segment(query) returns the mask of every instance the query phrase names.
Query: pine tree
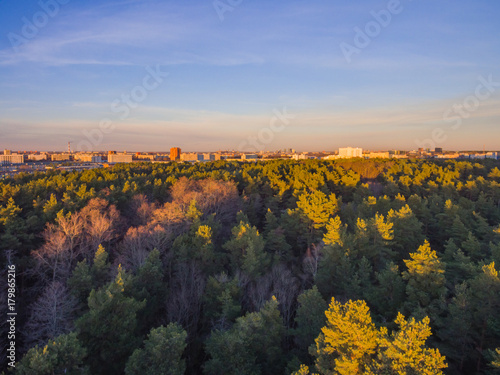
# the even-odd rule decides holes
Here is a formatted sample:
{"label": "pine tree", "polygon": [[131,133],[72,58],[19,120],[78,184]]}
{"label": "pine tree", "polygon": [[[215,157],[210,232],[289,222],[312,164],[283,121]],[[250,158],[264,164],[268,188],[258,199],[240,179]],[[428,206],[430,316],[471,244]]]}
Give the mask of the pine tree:
{"label": "pine tree", "polygon": [[[394,322],[400,327],[389,335],[387,328],[377,328],[372,321],[368,307],[364,301],[349,301],[343,304],[333,299],[326,313],[327,323],[316,341],[316,348],[312,348],[311,352],[316,358],[316,368],[321,375],[390,374],[442,374],[441,370],[447,367],[444,357],[435,349],[430,349],[425,346],[427,340],[431,335],[428,316],[418,323],[414,318],[407,321],[400,313]],[[306,369],[302,367],[302,372],[307,374]]]}
{"label": "pine tree", "polygon": [[232,231],[232,239],[227,242],[224,246],[225,249],[229,251],[234,269],[237,270],[241,269],[248,275],[253,278],[261,276],[266,270],[270,266],[271,260],[270,256],[264,252],[265,243],[264,239],[260,235],[257,229],[249,224],[241,221],[239,225],[235,226]]}
{"label": "pine tree", "polygon": [[370,236],[371,248],[367,257],[369,259],[376,265],[377,269],[379,269],[384,266],[386,262],[391,260],[394,255],[390,247],[394,238],[393,224],[387,220],[387,222],[383,215],[376,214],[374,218],[369,221],[368,230]]}
{"label": "pine tree", "polygon": [[203,299],[204,307],[204,316],[210,322],[212,326],[223,327],[234,322],[235,319],[240,316],[242,306],[240,302],[241,296],[241,292],[238,278],[230,279],[225,272],[220,274],[215,276],[210,276],[207,282]]}
{"label": "pine tree", "polygon": [[6,207],[0,206],[0,250],[22,250],[21,245],[30,239],[31,235],[26,231],[26,224],[21,215],[22,209],[17,205],[12,197],[8,201]]}
{"label": "pine tree", "polygon": [[490,248],[492,261],[496,263],[494,264],[500,264],[500,244],[497,244],[490,242],[489,246]]}
{"label": "pine tree", "polygon": [[497,368],[495,369],[500,370],[500,348],[497,348],[493,354],[493,360],[491,363],[492,367]]}
{"label": "pine tree", "polygon": [[127,362],[125,370],[125,375],[155,375],[159,374],[170,375],[184,375],[186,368],[185,360],[181,358],[186,346],[187,333],[178,323],[171,323],[166,327],[162,326],[156,329],[152,329],[144,343],[144,348],[140,349],[136,349]]}
{"label": "pine tree", "polygon": [[46,222],[51,222],[55,220],[57,216],[57,214],[62,208],[61,204],[58,202],[55,194],[51,194],[50,199],[44,204],[43,209],[44,218]]}
{"label": "pine tree", "polygon": [[357,273],[356,265],[357,261],[349,252],[338,246],[325,246],[322,251],[322,256],[319,262],[318,269],[315,278],[315,283],[322,295],[328,298],[334,296],[340,299],[350,299],[360,297],[361,292],[359,276]]}
{"label": "pine tree", "polygon": [[450,232],[450,235],[453,240],[460,244],[461,243],[467,240],[468,233],[469,231],[462,221],[459,216],[456,216],[453,221],[450,229],[449,230],[447,225],[442,225],[441,227]]}
{"label": "pine tree", "polygon": [[468,236],[466,241],[462,242],[461,247],[464,251],[466,255],[472,259],[474,261],[478,261],[484,258],[484,254],[482,254],[481,248],[481,244],[474,235],[470,232],[469,231]]}
{"label": "pine tree", "polygon": [[105,285],[109,281],[110,273],[110,266],[108,262],[108,254],[102,245],[100,245],[96,251],[93,261],[92,266],[89,267],[88,263],[84,260],[78,263],[73,271],[72,275],[68,280],[68,285],[71,290],[73,295],[78,299],[80,303],[86,305],[89,294],[92,289],[97,289]]}
{"label": "pine tree", "polygon": [[326,245],[330,245],[332,246],[336,245],[343,246],[343,238],[346,228],[342,226],[341,218],[337,216],[334,218],[330,218],[326,226],[327,233],[324,236],[323,240]]}
{"label": "pine tree", "polygon": [[172,246],[172,250],[178,262],[187,262],[196,261],[206,273],[213,273],[216,269],[216,255],[214,251],[213,236],[213,231],[210,225],[203,224],[197,219],[191,226],[188,233],[178,236],[175,240]]}
{"label": "pine tree", "polygon": [[138,270],[136,275],[132,277],[125,287],[125,293],[133,297],[138,301],[146,301],[145,307],[138,312],[138,325],[141,333],[146,333],[149,328],[158,318],[158,314],[162,305],[166,298],[166,286],[163,281],[164,275],[164,268],[160,258],[160,252],[155,249],[149,253],[147,258],[143,265]]}
{"label": "pine tree", "polygon": [[48,342],[44,347],[37,346],[29,350],[24,356],[19,363],[16,364],[15,375],[37,375],[58,374],[81,375],[90,374],[89,369],[84,364],[84,360],[86,356],[86,350],[79,341],[75,332],[70,334],[62,335]]}
{"label": "pine tree", "polygon": [[443,258],[446,264],[446,276],[447,284],[450,289],[466,280],[474,277],[478,272],[478,268],[475,263],[471,261],[470,257],[466,256],[464,252],[456,246],[454,241],[451,238],[445,245],[445,250]]}
{"label": "pine tree", "polygon": [[[491,241],[495,234],[492,231],[492,227],[488,223],[487,219],[486,219],[480,214],[476,212],[473,212],[474,221],[473,225],[474,229],[474,233],[477,238],[481,240],[481,242],[486,242]],[[492,206],[491,202],[488,207]]]}
{"label": "pine tree", "polygon": [[96,291],[92,290],[88,299],[89,311],[76,321],[76,325],[79,331],[79,339],[88,351],[88,363],[93,374],[115,374],[123,372],[126,361],[140,342],[136,332],[137,320],[137,312],[145,306],[145,301],[139,302],[132,298],[126,297],[124,293],[124,287],[126,275],[119,266],[116,279],[107,286]]}
{"label": "pine tree", "polygon": [[397,252],[401,258],[407,257],[409,252],[416,250],[418,244],[423,242],[424,240],[422,233],[422,224],[414,214],[409,205],[406,205],[398,211],[390,210],[387,216],[387,221],[393,225],[394,235],[392,246]]}
{"label": "pine tree", "polygon": [[428,315],[434,319],[439,315],[441,307],[441,301],[445,292],[445,286],[444,265],[439,259],[435,251],[432,250],[429,243],[425,241],[424,245],[420,246],[417,252],[410,254],[410,260],[404,260],[408,270],[403,272],[403,279],[407,281],[406,292],[408,296],[407,311],[422,317]]}
{"label": "pine tree", "polygon": [[291,375],[315,375],[317,374],[310,373],[309,367],[304,365],[301,365],[299,370],[292,373]]}
{"label": "pine tree", "polygon": [[199,221],[202,216],[203,216],[203,212],[198,209],[197,201],[194,198],[190,203],[186,213],[186,217],[189,221],[193,223]]}
{"label": "pine tree", "polygon": [[280,226],[278,220],[275,215],[269,208],[265,216],[264,234],[267,236],[271,231],[276,229]]}
{"label": "pine tree", "polygon": [[109,280],[110,266],[108,262],[108,254],[103,246],[99,245],[94,257],[92,266],[91,271],[94,281],[94,288],[104,285]]}
{"label": "pine tree", "polygon": [[288,209],[281,215],[280,220],[281,226],[284,230],[285,238],[288,244],[292,245],[292,251],[295,258],[299,258],[304,256],[304,249],[308,247],[308,228],[303,225],[299,211],[295,210]]}
{"label": "pine tree", "polygon": [[268,375],[279,373],[283,366],[283,358],[281,346],[284,335],[284,328],[278,307],[278,301],[273,297],[259,312],[249,313],[243,317],[238,318],[232,329],[225,331],[214,331],[206,343],[206,351],[211,356],[204,366],[204,373],[208,375],[224,374],[229,375]]}
{"label": "pine tree", "polygon": [[472,291],[467,283],[465,282],[455,286],[455,295],[452,299],[448,307],[449,313],[444,322],[438,334],[443,343],[440,346],[448,358],[451,359],[460,372],[463,372],[466,361],[473,357],[474,347],[475,328],[473,322],[473,302]]}
{"label": "pine tree", "polygon": [[303,216],[310,229],[310,242],[314,242],[317,237],[317,233],[324,229],[330,218],[335,214],[336,214],[339,208],[339,203],[334,193],[328,196],[320,190],[315,190],[308,194],[302,194],[297,201],[298,210]]}
{"label": "pine tree", "polygon": [[370,316],[366,303],[362,301],[348,301],[345,305],[333,299],[326,313],[327,323],[316,341],[316,347],[310,351],[316,358],[316,368],[320,374],[343,374],[347,375],[362,374],[366,368],[370,366],[376,357],[378,346],[378,331]]}
{"label": "pine tree", "polygon": [[266,252],[273,257],[275,265],[281,262],[289,262],[293,260],[291,252],[291,246],[287,243],[284,229],[280,227],[271,230],[267,236],[266,235],[265,250]]}
{"label": "pine tree", "polygon": [[94,281],[88,264],[86,260],[79,262],[73,271],[71,276],[68,280],[68,285],[70,289],[72,294],[76,297],[80,304],[85,305],[90,292],[94,287]]}
{"label": "pine tree", "polygon": [[391,249],[391,244],[394,238],[393,224],[388,221],[386,221],[383,215],[376,214],[374,218],[370,219],[368,222],[360,218],[357,221],[352,250],[357,251],[353,255],[359,257],[357,258],[366,257],[374,266],[375,270],[379,270],[383,268],[386,262],[390,261],[394,255]]}
{"label": "pine tree", "polygon": [[[471,281],[471,289],[473,292],[473,314],[475,329],[475,342],[478,353],[482,354],[490,341],[497,342],[495,332],[500,325],[500,318],[497,313],[500,309],[500,278],[498,272],[495,267],[495,262],[482,267],[482,272],[476,278]],[[483,365],[483,356],[478,356],[476,363],[476,370],[480,371]]]}
{"label": "pine tree", "polygon": [[405,284],[400,274],[399,267],[392,262],[387,264],[385,269],[375,275],[378,283],[369,287],[366,297],[369,303],[375,306],[377,312],[386,318],[394,318],[401,307],[405,299]]}
{"label": "pine tree", "polygon": [[313,285],[313,288],[305,291],[299,295],[297,301],[299,305],[297,309],[295,320],[297,327],[291,332],[295,337],[296,344],[301,352],[300,355],[300,359],[304,361],[309,359],[307,354],[309,346],[313,345],[316,339],[320,333],[322,328],[325,324],[325,311],[327,308],[327,304],[319,292],[317,287]]}
{"label": "pine tree", "polygon": [[372,252],[370,240],[370,236],[369,227],[366,221],[358,217],[357,220],[353,238],[353,245],[351,250],[350,248],[350,253],[355,256],[365,256],[371,259],[375,256]]}
{"label": "pine tree", "polygon": [[427,316],[422,321],[418,322],[413,318],[407,321],[403,315],[400,313],[394,322],[400,327],[388,337],[386,329],[381,329],[382,339],[381,345],[384,349],[381,356],[381,364],[373,367],[378,368],[374,373],[381,374],[389,373],[398,374],[442,374],[441,370],[447,367],[445,359],[437,349],[430,349],[425,347],[426,341],[431,335],[430,320]]}

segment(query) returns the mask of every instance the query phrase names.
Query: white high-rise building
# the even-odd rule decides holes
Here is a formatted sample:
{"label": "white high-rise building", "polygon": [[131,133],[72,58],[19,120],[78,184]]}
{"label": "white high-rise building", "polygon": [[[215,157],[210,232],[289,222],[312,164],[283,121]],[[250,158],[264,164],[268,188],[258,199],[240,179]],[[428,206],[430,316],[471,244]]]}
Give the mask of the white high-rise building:
{"label": "white high-rise building", "polygon": [[340,148],[339,151],[339,158],[359,158],[363,157],[363,152],[362,148],[356,148],[348,147],[346,148]]}
{"label": "white high-rise building", "polygon": [[11,154],[10,152],[3,155],[0,155],[0,163],[1,165],[6,164],[20,164],[24,163],[24,155],[20,154]]}

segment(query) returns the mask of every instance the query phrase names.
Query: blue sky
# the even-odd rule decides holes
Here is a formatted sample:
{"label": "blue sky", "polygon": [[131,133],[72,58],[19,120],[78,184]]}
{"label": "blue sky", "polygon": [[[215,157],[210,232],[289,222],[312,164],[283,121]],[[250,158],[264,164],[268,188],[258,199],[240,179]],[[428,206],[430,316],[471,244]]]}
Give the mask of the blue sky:
{"label": "blue sky", "polygon": [[[72,140],[74,148],[98,150],[162,151],[178,145],[184,150],[263,149],[331,150],[348,145],[374,149],[416,149],[419,145],[452,149],[500,149],[500,2],[488,0],[421,0],[361,1],[291,0],[286,1],[236,0],[125,1],[69,0],[0,0],[0,147],[15,149],[62,150]],[[387,14],[389,8],[397,10],[386,25],[376,27],[373,12]],[[355,43],[355,28],[371,32],[365,47]],[[340,47],[343,43],[359,49],[348,62]],[[275,115],[285,112],[290,116],[283,120]],[[156,82],[150,70],[161,72]],[[493,82],[486,88],[479,77]]]}

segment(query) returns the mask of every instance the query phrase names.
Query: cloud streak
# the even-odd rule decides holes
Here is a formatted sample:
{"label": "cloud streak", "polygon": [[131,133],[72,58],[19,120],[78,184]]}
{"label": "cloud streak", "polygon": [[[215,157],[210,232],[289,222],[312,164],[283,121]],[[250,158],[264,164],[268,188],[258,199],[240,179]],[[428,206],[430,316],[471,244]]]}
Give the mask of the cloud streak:
{"label": "cloud streak", "polygon": [[[334,148],[346,142],[380,145],[400,144],[410,148],[414,139],[441,122],[443,111],[474,87],[478,76],[491,74],[500,80],[498,31],[498,23],[494,15],[500,8],[497,3],[489,3],[481,8],[472,6],[465,0],[445,0],[439,5],[413,2],[352,64],[347,64],[338,46],[341,41],[352,39],[354,26],[364,25],[380,4],[370,0],[346,4],[324,0],[306,3],[298,0],[266,2],[259,0],[243,3],[221,23],[210,1],[199,3],[154,0],[101,2],[90,0],[84,2],[71,2],[33,39],[16,51],[6,44],[0,44],[0,128],[4,145],[24,143],[34,148],[51,148],[68,137],[77,137],[82,130],[96,127],[100,119],[110,115],[110,104],[140,83],[146,66],[161,65],[171,76],[126,121],[116,121],[117,131],[106,139],[106,147],[146,149],[148,144],[155,149],[176,143],[186,148],[236,148],[239,142],[268,124],[273,108],[286,107],[298,117],[269,147]],[[449,147],[457,147],[471,139],[466,126],[477,127],[476,138],[480,139],[482,130],[493,144],[500,113],[492,101],[483,104],[456,135]],[[9,21],[9,2],[0,16],[0,35],[20,29],[18,20]],[[449,8],[453,16],[436,11],[442,6]],[[23,14],[29,17],[28,7]]]}

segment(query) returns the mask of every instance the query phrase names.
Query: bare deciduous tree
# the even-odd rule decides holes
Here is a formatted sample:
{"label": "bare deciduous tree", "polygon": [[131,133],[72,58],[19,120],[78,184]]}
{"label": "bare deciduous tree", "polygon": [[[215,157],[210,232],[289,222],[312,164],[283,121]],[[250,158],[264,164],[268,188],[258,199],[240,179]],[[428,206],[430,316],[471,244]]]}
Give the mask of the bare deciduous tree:
{"label": "bare deciduous tree", "polygon": [[157,208],[156,204],[149,202],[146,196],[142,194],[138,194],[133,197],[126,213],[127,218],[130,225],[137,227],[147,225],[150,218],[151,218],[154,211]]}
{"label": "bare deciduous tree", "polygon": [[156,224],[161,225],[165,227],[170,227],[175,228],[178,226],[185,226],[185,214],[181,207],[178,203],[174,202],[172,203],[168,202],[163,205],[163,207],[156,209],[153,213],[151,224]]}
{"label": "bare deciduous tree", "polygon": [[154,228],[150,229],[148,238],[151,248],[156,249],[162,253],[166,252],[168,245],[172,242],[173,238],[172,232],[168,228],[164,228],[157,224]]}
{"label": "bare deciduous tree", "polygon": [[291,270],[284,265],[281,264],[276,266],[272,269],[273,289],[272,294],[276,297],[279,302],[279,307],[286,325],[290,326],[292,320],[294,305],[297,297],[300,292],[300,281],[292,274]]}
{"label": "bare deciduous tree", "polygon": [[98,246],[114,239],[117,235],[117,227],[119,226],[120,218],[120,214],[114,205],[109,205],[106,200],[99,198],[94,198],[82,209],[80,213],[84,219],[85,223],[85,236],[82,245],[85,256],[89,259],[93,256]]}
{"label": "bare deciduous tree", "polygon": [[[64,216],[59,216],[56,220],[57,226],[57,230],[61,231],[65,236],[67,240],[69,248],[73,249],[80,245],[81,240],[85,225],[84,220],[81,214],[77,212]],[[54,231],[56,227],[53,226]]]}
{"label": "bare deciduous tree", "polygon": [[130,227],[125,236],[121,244],[118,257],[118,261],[126,270],[135,271],[143,265],[149,253],[154,248],[150,248],[148,238],[150,234],[146,227]]}
{"label": "bare deciduous tree", "polygon": [[148,255],[153,249],[157,249],[163,256],[166,260],[170,257],[166,253],[169,243],[173,240],[170,231],[159,225],[153,227],[151,226],[130,227],[119,247],[117,259],[118,263],[128,270],[135,271],[143,265]]}
{"label": "bare deciduous tree", "polygon": [[32,254],[36,262],[35,271],[42,280],[49,280],[53,281],[60,280],[65,280],[69,275],[71,271],[72,265],[77,256],[76,249],[70,247],[66,235],[55,226],[50,224],[43,234],[45,242],[40,249],[33,251]]}
{"label": "bare deciduous tree", "polygon": [[218,220],[225,223],[233,219],[236,213],[240,208],[240,198],[236,187],[233,182],[223,181],[211,179],[197,180],[190,180],[184,177],[174,184],[171,190],[172,201],[178,204],[182,211],[186,211],[192,201],[196,200],[199,209],[206,215],[215,213]]}
{"label": "bare deciduous tree", "polygon": [[255,280],[253,280],[243,273],[239,273],[238,277],[240,284],[241,289],[244,291],[243,302],[243,306],[245,310],[252,311],[259,311],[262,306],[269,300],[272,295],[272,282],[271,273],[268,273],[262,276]]}
{"label": "bare deciduous tree", "polygon": [[318,267],[321,254],[321,251],[323,247],[322,243],[318,244],[320,245],[311,244],[311,246],[307,249],[305,257],[303,263],[304,272],[311,275],[314,279],[318,270]]}
{"label": "bare deciduous tree", "polygon": [[167,317],[170,322],[178,322],[191,334],[195,332],[201,315],[202,297],[206,283],[201,271],[194,262],[189,264],[179,264],[177,269],[171,282],[170,295],[166,303]]}
{"label": "bare deciduous tree", "polygon": [[88,260],[92,259],[99,245],[110,241],[116,237],[120,216],[115,206],[109,205],[105,200],[94,198],[79,212],[58,216],[55,224],[49,224],[43,233],[44,243],[41,248],[31,253],[36,261],[36,273],[44,280],[64,280],[69,276],[77,261],[84,257]]}
{"label": "bare deciduous tree", "polygon": [[258,311],[270,299],[275,296],[279,302],[280,309],[285,324],[290,325],[293,314],[293,305],[300,291],[300,282],[286,266],[282,264],[277,264],[270,272],[254,281],[252,281],[243,274],[239,276],[241,286],[245,293],[244,300],[248,302],[246,308],[251,311]]}
{"label": "bare deciduous tree", "polygon": [[76,301],[63,284],[57,281],[53,281],[45,289],[42,294],[31,307],[31,314],[29,319],[25,326],[24,331],[27,347],[29,348],[37,344],[45,344],[48,339],[52,339],[62,334],[70,332],[73,326],[73,321],[76,305]]}

